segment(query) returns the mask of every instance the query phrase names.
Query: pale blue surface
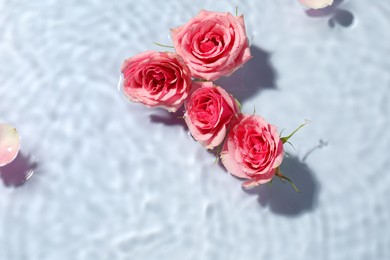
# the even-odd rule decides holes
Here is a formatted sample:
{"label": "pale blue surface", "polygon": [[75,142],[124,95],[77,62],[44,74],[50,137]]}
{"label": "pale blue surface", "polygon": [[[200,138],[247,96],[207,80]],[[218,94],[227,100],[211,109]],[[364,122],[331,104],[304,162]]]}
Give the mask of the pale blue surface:
{"label": "pale blue surface", "polygon": [[[306,259],[370,259],[381,260],[390,259],[390,177],[389,173],[390,121],[390,1],[351,0],[342,2],[328,12],[307,14],[297,0],[209,1],[170,0],[162,1],[26,1],[0,0],[0,120],[16,125],[21,136],[22,153],[13,166],[2,170],[0,185],[0,260],[163,259],[177,260]],[[183,24],[201,9],[234,12],[236,5],[244,15],[252,45],[253,60],[231,77],[218,82],[242,100],[244,112],[251,113],[254,108],[270,122],[289,132],[306,119],[313,122],[292,139],[296,150],[288,148],[293,156],[285,160],[283,170],[303,191],[297,195],[290,186],[278,182],[250,192],[242,191],[239,181],[214,164],[214,157],[192,140],[183,127],[160,110],[148,110],[140,105],[127,103],[116,90],[120,65],[125,58],[149,49],[165,50],[154,45],[153,41],[169,44],[169,28]],[[34,168],[34,174],[25,184],[15,187],[24,177],[23,172]],[[324,140],[327,145],[310,153],[320,140]],[[352,14],[354,19],[351,26],[345,26]],[[334,28],[330,28],[328,20],[333,18]]]}

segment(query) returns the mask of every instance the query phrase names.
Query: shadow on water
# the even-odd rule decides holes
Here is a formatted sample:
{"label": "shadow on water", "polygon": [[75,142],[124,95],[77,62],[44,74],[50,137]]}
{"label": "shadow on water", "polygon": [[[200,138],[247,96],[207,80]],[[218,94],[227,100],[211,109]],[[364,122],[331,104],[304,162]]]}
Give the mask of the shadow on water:
{"label": "shadow on water", "polygon": [[245,190],[246,193],[258,196],[258,202],[263,207],[268,207],[275,214],[293,217],[312,211],[317,207],[319,190],[320,190],[320,186],[315,177],[315,175],[305,162],[296,157],[290,156],[285,156],[284,160],[281,166],[281,170],[283,174],[291,179],[301,192],[297,193],[289,183],[280,181],[278,177],[273,179],[272,184],[261,185],[249,190]]}
{"label": "shadow on water", "polygon": [[25,155],[21,152],[19,152],[18,156],[9,164],[0,168],[0,177],[6,187],[17,187],[22,185],[32,176],[34,172],[38,167],[38,163],[33,161],[33,158],[29,155]]}
{"label": "shadow on water", "polygon": [[306,14],[311,17],[325,17],[330,16],[329,20],[328,21],[328,25],[332,28],[336,27],[336,25],[339,25],[343,27],[348,27],[352,25],[354,20],[354,16],[350,11],[337,7],[344,1],[342,0],[335,0],[332,5],[329,6],[321,9],[310,9],[306,11]]}
{"label": "shadow on water", "polygon": [[173,113],[168,112],[164,109],[155,109],[154,114],[153,114],[149,116],[151,122],[155,123],[159,123],[168,126],[173,126],[177,125],[183,127],[184,130],[188,130],[188,128],[183,118],[184,114],[184,107],[182,106],[179,110]]}
{"label": "shadow on water", "polygon": [[224,88],[242,103],[243,103],[249,98],[253,97],[259,91],[267,89],[276,89],[276,81],[277,75],[270,61],[271,53],[264,50],[256,46],[251,46],[251,53],[253,57],[241,68],[228,77],[222,77],[214,83]]}
{"label": "shadow on water", "polygon": [[333,16],[328,22],[329,26],[332,28],[333,28],[338,24],[344,27],[348,27],[351,26],[354,20],[354,17],[352,13],[346,10],[338,9],[340,10],[336,10]]}

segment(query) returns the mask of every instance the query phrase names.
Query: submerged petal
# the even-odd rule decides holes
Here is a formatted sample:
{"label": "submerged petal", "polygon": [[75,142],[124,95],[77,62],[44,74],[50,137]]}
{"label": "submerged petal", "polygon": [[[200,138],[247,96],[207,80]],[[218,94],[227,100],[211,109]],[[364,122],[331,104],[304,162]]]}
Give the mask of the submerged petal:
{"label": "submerged petal", "polygon": [[19,140],[19,136],[17,130],[12,126],[8,124],[4,123],[0,123],[0,166],[3,166],[8,164],[13,161],[16,157],[19,151],[20,142]]}

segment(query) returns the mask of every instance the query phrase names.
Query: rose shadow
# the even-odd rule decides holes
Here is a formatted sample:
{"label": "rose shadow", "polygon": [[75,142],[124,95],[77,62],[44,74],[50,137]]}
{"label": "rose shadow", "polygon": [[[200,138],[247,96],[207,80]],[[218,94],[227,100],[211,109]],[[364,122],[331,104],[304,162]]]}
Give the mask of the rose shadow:
{"label": "rose shadow", "polygon": [[16,158],[9,164],[0,168],[0,177],[6,187],[18,187],[22,185],[32,176],[34,172],[39,166],[38,162],[33,161],[32,155],[25,155],[20,151]]}
{"label": "rose shadow", "polygon": [[270,61],[271,53],[264,50],[259,47],[252,45],[250,49],[253,57],[241,68],[236,71],[231,75],[227,77],[223,77],[217,80],[215,84],[220,86],[235,97],[242,103],[255,95],[260,91],[267,89],[277,89],[276,84],[277,74]]}
{"label": "rose shadow", "polygon": [[172,113],[167,111],[163,109],[155,109],[154,113],[149,116],[151,122],[155,123],[159,123],[168,126],[181,126],[185,131],[189,130],[183,118],[184,114],[184,106],[183,106],[177,111]]}
{"label": "rose shadow", "polygon": [[338,8],[338,6],[344,1],[342,0],[335,0],[332,5],[329,6],[321,9],[309,9],[304,12],[310,17],[323,17],[330,16],[330,18],[328,22],[329,27],[334,28],[337,24],[343,27],[348,27],[352,25],[355,17],[354,16],[350,11],[343,9]]}
{"label": "rose shadow", "polygon": [[290,217],[297,217],[307,212],[313,211],[318,205],[318,197],[320,189],[320,185],[315,177],[315,175],[305,162],[296,157],[290,155],[286,155],[281,166],[281,170],[283,174],[291,179],[301,192],[299,193],[294,190],[290,183],[280,181],[279,178],[274,178],[271,184],[266,184],[247,190],[243,190],[247,193],[253,195],[258,196],[258,203],[263,207],[268,207],[273,213]]}

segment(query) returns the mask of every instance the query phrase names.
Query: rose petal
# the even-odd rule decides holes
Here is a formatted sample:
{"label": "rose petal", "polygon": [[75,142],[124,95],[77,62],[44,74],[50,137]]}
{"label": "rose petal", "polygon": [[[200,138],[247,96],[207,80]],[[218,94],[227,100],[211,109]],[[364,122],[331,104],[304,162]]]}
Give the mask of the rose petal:
{"label": "rose petal", "polygon": [[230,152],[221,152],[221,155],[220,155],[222,163],[228,172],[233,175],[237,177],[246,179],[251,178],[247,175],[246,175],[241,166],[240,166]]}
{"label": "rose petal", "polygon": [[333,4],[333,0],[299,0],[301,3],[302,4],[310,8],[316,9],[320,9],[326,7]]}
{"label": "rose petal", "polygon": [[0,166],[3,166],[8,164],[13,161],[16,157],[19,151],[20,144],[19,137],[17,130],[12,126],[8,124],[4,123],[0,123]]}
{"label": "rose petal", "polygon": [[260,184],[256,181],[252,180],[247,180],[249,181],[245,181],[242,185],[243,188],[246,189],[250,189],[255,187],[259,185]]}

